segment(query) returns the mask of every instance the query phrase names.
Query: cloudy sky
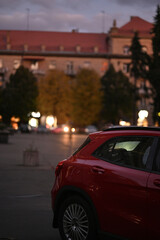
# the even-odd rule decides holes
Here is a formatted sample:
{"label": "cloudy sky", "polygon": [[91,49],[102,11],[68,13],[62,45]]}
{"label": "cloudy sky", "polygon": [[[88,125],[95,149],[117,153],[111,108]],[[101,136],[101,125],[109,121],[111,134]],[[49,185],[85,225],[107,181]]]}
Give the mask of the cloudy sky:
{"label": "cloudy sky", "polygon": [[130,20],[130,16],[138,16],[152,23],[156,12],[157,5],[160,4],[160,0],[0,0],[0,29],[4,29],[11,30],[9,29],[20,30],[31,30],[54,31],[65,31],[67,32],[73,29],[77,29],[81,32],[107,32],[112,25],[114,19],[118,20],[117,21],[117,26],[120,27],[126,23]]}

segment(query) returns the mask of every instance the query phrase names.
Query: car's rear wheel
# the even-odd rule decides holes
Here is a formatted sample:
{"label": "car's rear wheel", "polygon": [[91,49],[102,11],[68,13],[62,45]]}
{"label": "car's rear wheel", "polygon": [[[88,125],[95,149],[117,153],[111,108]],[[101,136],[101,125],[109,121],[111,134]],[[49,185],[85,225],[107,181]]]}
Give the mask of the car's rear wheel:
{"label": "car's rear wheel", "polygon": [[93,218],[91,210],[87,202],[81,198],[77,196],[73,196],[65,200],[60,210],[59,219],[59,231],[61,236],[63,240],[93,240],[95,239],[95,235],[94,218]]}

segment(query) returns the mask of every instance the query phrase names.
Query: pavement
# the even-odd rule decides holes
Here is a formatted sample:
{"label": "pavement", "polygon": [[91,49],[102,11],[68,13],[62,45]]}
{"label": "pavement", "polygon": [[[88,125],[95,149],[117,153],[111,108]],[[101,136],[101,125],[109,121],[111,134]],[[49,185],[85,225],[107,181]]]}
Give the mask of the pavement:
{"label": "pavement", "polygon": [[[80,144],[86,139],[86,135],[73,135],[71,140],[67,134],[62,135],[46,134],[38,134],[34,133],[30,134],[25,134],[17,133],[13,135],[10,135],[8,144],[0,144],[0,240],[46,240],[60,240],[60,236],[58,230],[52,228],[52,214],[50,193],[55,179],[54,171],[56,166],[59,161],[64,159],[71,155]],[[23,154],[25,150],[30,148],[38,150],[38,154],[39,166],[25,166],[24,163]]]}

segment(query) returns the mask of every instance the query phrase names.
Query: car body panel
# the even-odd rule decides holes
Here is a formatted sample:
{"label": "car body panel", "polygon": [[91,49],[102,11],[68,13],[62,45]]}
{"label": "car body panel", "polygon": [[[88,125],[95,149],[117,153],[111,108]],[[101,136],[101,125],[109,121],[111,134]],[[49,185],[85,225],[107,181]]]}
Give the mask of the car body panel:
{"label": "car body panel", "polygon": [[147,230],[148,228],[148,234],[150,237],[150,239],[154,239],[155,240],[160,238],[160,174],[156,173],[151,173],[148,180],[148,204],[147,208],[148,218],[148,225]]}
{"label": "car body panel", "polygon": [[[160,174],[153,172],[152,166],[154,162],[158,140],[160,136],[160,132],[144,129],[144,131],[134,130],[136,131],[130,130],[121,131],[117,130],[106,132],[97,132],[89,135],[91,141],[81,149],[68,159],[63,162],[63,166],[60,172],[56,177],[55,183],[52,190],[52,204],[53,210],[56,216],[57,217],[61,202],[66,197],[67,199],[67,190],[69,195],[74,194],[83,195],[84,199],[90,202],[93,207],[98,225],[100,231],[106,232],[111,234],[129,239],[158,239],[160,235],[159,225],[160,207]],[[146,169],[137,169],[134,167],[130,167],[117,164],[97,158],[93,154],[94,151],[105,142],[112,138],[116,138],[120,136],[151,136],[154,140],[149,151],[148,160],[146,165]]]}

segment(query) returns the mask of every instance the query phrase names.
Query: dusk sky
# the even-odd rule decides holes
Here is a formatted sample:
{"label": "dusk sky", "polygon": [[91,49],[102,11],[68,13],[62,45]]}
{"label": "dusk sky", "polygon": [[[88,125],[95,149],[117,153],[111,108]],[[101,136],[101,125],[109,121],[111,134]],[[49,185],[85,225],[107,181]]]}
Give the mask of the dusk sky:
{"label": "dusk sky", "polygon": [[157,5],[160,4],[160,0],[0,0],[0,29],[11,30],[31,30],[54,31],[63,31],[67,32],[73,29],[77,29],[81,32],[97,32],[95,33],[107,32],[112,25],[114,19],[118,20],[117,21],[117,26],[120,27],[122,26],[130,20],[130,16],[138,16],[152,23],[156,12]]}

